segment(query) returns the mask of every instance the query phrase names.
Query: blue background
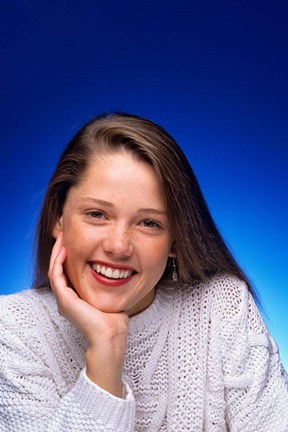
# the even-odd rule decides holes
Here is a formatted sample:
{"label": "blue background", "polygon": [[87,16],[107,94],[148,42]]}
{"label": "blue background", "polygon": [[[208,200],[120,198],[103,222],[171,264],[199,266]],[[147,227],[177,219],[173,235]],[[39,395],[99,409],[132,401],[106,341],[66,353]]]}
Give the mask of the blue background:
{"label": "blue background", "polygon": [[210,208],[225,239],[259,291],[264,306],[266,323],[279,344],[283,362],[288,370],[287,265],[287,220],[288,148],[287,144],[288,92],[287,81],[288,1],[168,1],[89,1],[55,0],[47,2],[14,0],[1,3],[1,92],[2,96],[0,173],[1,179],[1,293],[14,292],[30,286],[32,269],[31,251],[35,223],[45,187],[62,149],[80,126],[94,115],[104,111],[121,110],[145,116],[161,124],[175,137],[186,153],[198,177]]}

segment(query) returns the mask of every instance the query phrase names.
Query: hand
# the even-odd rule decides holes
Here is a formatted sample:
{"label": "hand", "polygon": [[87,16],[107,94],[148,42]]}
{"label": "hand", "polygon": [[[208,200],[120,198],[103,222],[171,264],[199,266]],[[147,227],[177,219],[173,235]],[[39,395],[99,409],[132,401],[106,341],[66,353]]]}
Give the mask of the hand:
{"label": "hand", "polygon": [[68,280],[64,271],[63,265],[67,256],[67,252],[63,245],[63,234],[61,233],[58,237],[52,250],[48,275],[50,280],[51,287],[54,293],[57,302],[59,313],[72,323],[87,338],[89,346],[86,355],[86,362],[87,376],[98,385],[108,391],[117,396],[121,396],[122,390],[122,373],[127,341],[128,329],[128,317],[126,313],[105,313],[90,305],[79,297],[75,291],[68,284]]}

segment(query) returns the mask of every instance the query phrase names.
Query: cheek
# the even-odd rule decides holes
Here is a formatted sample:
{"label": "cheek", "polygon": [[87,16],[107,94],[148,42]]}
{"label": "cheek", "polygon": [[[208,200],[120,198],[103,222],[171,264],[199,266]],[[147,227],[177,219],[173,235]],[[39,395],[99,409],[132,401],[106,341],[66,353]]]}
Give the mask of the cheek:
{"label": "cheek", "polygon": [[84,281],[87,270],[87,258],[82,249],[74,246],[76,245],[71,244],[66,246],[67,252],[67,256],[66,260],[63,265],[64,271],[69,281],[70,285],[72,285],[80,295],[79,288],[81,292],[82,281]]}
{"label": "cheek", "polygon": [[64,269],[68,276],[74,274],[78,271],[80,267],[83,267],[88,259],[88,252],[89,248],[86,241],[81,236],[75,235],[71,237],[70,235],[64,235],[63,241],[63,245],[64,245],[67,251],[67,256],[66,260],[64,264]]}
{"label": "cheek", "polygon": [[66,247],[68,255],[76,255],[85,256],[85,250],[89,250],[89,244],[91,244],[91,239],[92,237],[89,232],[86,231],[78,221],[73,222],[73,220],[68,222],[64,220],[63,227],[63,245]]}
{"label": "cheek", "polygon": [[156,271],[160,272],[160,273],[164,271],[166,266],[170,249],[166,242],[162,242],[159,244],[155,244],[155,243],[150,247],[146,249],[146,256],[147,264],[148,264],[150,268],[155,268]]}

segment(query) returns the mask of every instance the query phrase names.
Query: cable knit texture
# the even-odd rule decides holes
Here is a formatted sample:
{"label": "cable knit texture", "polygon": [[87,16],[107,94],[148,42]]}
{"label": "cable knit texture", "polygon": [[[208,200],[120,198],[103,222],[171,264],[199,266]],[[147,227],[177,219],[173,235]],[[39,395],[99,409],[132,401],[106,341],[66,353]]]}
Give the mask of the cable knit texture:
{"label": "cable knit texture", "polygon": [[73,326],[58,314],[56,302],[50,289],[33,289],[0,298],[0,431],[23,432],[57,431],[82,432],[110,431],[116,432],[197,431],[218,432],[288,432],[288,379],[279,359],[277,345],[267,331],[245,284],[231,276],[217,276],[204,283],[196,283],[190,287],[170,283],[157,288],[155,300],[149,308],[130,319],[128,344],[123,375],[123,381],[126,387],[126,399],[120,399],[106,392],[88,379],[85,372],[85,353],[87,346],[85,339]]}

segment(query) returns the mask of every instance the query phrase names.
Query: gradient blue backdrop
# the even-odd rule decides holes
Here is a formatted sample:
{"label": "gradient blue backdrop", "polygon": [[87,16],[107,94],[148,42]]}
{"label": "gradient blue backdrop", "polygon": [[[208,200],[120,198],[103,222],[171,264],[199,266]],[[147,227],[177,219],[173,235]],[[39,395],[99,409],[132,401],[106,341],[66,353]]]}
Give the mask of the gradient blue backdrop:
{"label": "gradient blue backdrop", "polygon": [[288,94],[287,83],[288,61],[287,51],[288,33],[287,27],[288,1],[163,1],[81,1],[63,0],[40,2],[35,0],[17,1],[1,2],[2,74],[1,155],[0,162],[1,188],[1,293],[10,293],[30,286],[32,267],[31,250],[35,222],[44,190],[61,150],[81,125],[94,115],[103,111],[122,110],[146,116],[160,123],[176,138],[185,151],[199,179],[210,208],[223,235],[260,293],[266,313],[265,320],[279,344],[282,361],[288,369],[287,304],[287,219],[288,149],[287,142]]}

